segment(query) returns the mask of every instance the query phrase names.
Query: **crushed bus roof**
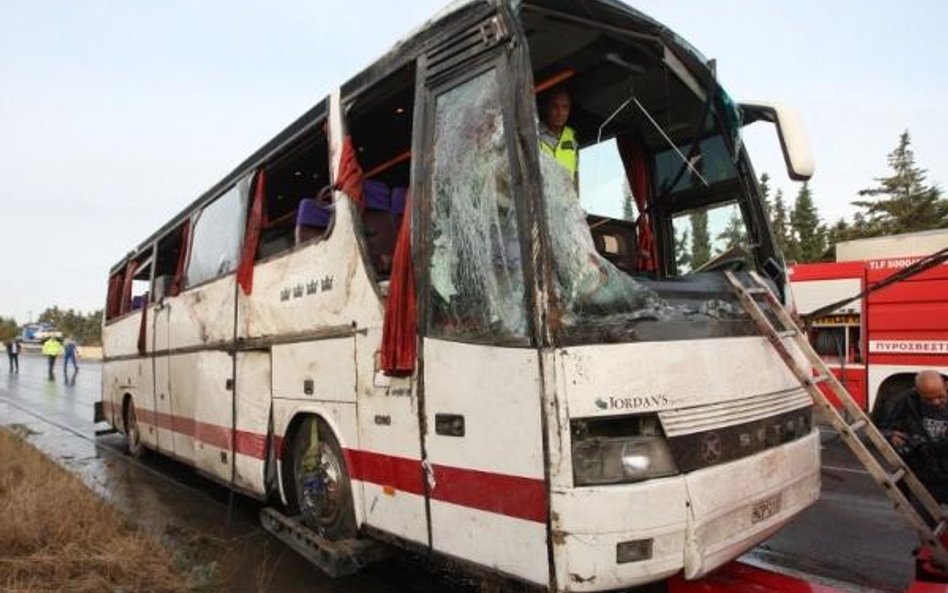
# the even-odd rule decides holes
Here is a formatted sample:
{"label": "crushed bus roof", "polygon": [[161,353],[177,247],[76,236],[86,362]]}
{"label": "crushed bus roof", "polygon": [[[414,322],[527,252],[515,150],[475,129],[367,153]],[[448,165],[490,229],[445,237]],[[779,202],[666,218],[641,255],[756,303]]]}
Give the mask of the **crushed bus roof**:
{"label": "crushed bus roof", "polygon": [[[400,39],[385,53],[341,86],[343,102],[350,101],[376,82],[419,57],[433,38],[437,38],[445,21],[466,19],[471,13],[495,10],[498,5],[506,5],[517,11],[531,9],[558,13],[593,23],[608,24],[615,28],[630,27],[667,45],[677,48],[690,63],[703,65],[708,61],[701,53],[671,30],[642,12],[618,0],[525,0],[454,0]],[[238,165],[228,174],[194,200],[110,268],[110,275],[118,271],[131,259],[182,224],[194,211],[220,195],[243,177],[319,124],[328,113],[328,98],[323,98]]]}

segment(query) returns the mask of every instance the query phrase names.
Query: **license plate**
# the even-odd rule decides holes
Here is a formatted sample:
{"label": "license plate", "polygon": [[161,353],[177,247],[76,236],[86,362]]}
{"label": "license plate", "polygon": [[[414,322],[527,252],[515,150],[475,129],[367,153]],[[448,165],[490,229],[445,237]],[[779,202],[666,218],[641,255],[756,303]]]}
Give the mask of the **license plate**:
{"label": "license plate", "polygon": [[751,519],[752,523],[757,523],[767,519],[780,511],[782,499],[780,493],[775,495],[754,503],[752,510]]}

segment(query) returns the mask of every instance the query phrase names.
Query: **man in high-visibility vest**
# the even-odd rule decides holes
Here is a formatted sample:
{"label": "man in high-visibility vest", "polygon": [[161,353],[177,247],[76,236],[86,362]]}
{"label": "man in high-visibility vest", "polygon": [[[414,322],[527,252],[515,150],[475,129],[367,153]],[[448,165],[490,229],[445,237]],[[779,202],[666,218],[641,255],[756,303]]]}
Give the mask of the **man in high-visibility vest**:
{"label": "man in high-visibility vest", "polygon": [[63,353],[63,348],[59,340],[54,337],[49,337],[44,343],[41,350],[42,354],[47,357],[48,363],[48,378],[53,381],[54,378],[54,369],[56,358]]}
{"label": "man in high-visibility vest", "polygon": [[545,152],[554,158],[570,175],[575,186],[578,182],[578,141],[574,129],[567,125],[571,107],[571,97],[566,88],[559,86],[550,91],[543,101],[541,110],[542,120],[539,126],[539,143],[541,151]]}

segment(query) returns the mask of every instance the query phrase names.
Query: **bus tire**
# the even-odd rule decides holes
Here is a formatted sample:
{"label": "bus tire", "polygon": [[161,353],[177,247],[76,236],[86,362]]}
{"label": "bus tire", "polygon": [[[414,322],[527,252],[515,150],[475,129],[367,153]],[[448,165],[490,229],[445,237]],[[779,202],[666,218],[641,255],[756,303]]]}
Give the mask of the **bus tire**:
{"label": "bus tire", "polygon": [[[357,531],[351,483],[341,449],[336,438],[325,422],[315,417],[311,416],[304,419],[294,433],[292,447],[292,499],[304,523],[328,539],[337,540],[356,537]],[[316,444],[312,443],[314,427],[316,431]]]}
{"label": "bus tire", "polygon": [[129,396],[126,401],[124,416],[124,421],[126,440],[126,444],[129,454],[136,459],[140,459],[144,457],[146,449],[141,437],[141,430],[134,404],[133,399]]}

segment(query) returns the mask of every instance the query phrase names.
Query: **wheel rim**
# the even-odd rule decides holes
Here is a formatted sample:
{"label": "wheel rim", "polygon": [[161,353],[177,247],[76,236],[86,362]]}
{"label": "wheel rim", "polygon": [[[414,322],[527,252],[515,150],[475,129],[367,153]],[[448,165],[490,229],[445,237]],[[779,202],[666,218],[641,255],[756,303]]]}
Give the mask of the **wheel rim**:
{"label": "wheel rim", "polygon": [[320,525],[325,526],[333,524],[339,517],[343,504],[342,498],[345,494],[343,486],[344,477],[342,461],[331,447],[327,443],[319,441],[318,446],[318,458],[313,466],[307,467],[305,461],[301,459],[300,468],[300,508],[306,514],[317,519]]}

